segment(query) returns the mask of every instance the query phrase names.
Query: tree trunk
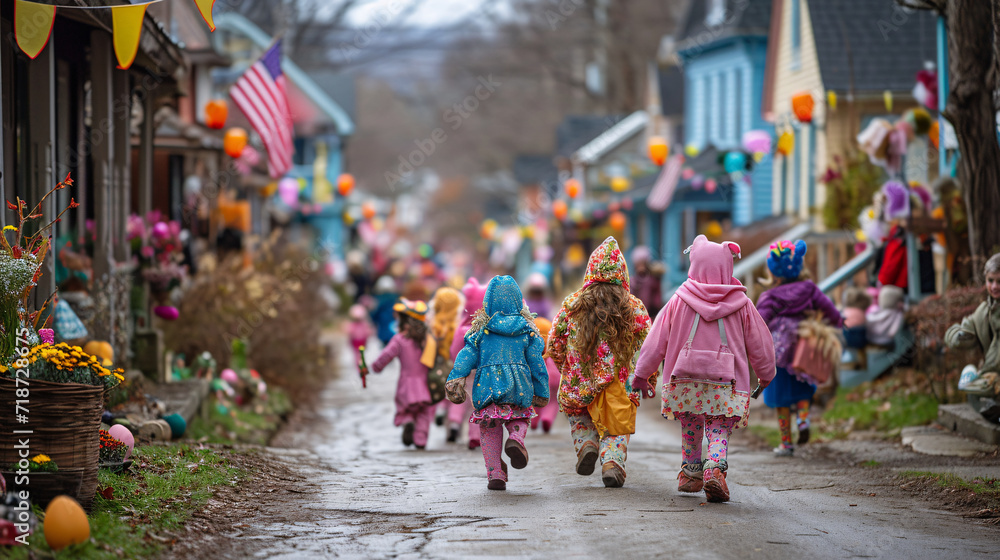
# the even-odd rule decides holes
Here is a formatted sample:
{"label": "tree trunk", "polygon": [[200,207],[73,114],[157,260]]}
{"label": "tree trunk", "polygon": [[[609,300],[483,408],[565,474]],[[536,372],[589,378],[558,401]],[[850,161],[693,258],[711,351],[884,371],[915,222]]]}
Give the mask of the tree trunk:
{"label": "tree trunk", "polygon": [[950,0],[947,5],[949,73],[950,87],[944,115],[955,128],[961,154],[958,170],[958,178],[963,188],[970,231],[971,264],[976,282],[983,282],[982,268],[986,258],[1000,249],[1000,220],[996,220],[1000,207],[1000,153],[990,77],[995,63],[993,55],[993,11],[998,1],[986,2],[982,0]]}

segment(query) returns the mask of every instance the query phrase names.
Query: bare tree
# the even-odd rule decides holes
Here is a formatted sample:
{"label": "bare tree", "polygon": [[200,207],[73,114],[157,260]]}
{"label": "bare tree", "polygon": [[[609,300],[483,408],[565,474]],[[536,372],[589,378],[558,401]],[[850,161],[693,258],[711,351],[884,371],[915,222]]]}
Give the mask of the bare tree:
{"label": "bare tree", "polygon": [[947,18],[949,87],[946,107],[943,114],[955,129],[961,155],[958,168],[958,178],[963,187],[970,230],[970,247],[973,258],[973,270],[977,283],[982,281],[982,262],[992,254],[1000,250],[1000,221],[996,218],[1000,207],[1000,147],[997,137],[996,114],[997,110],[996,95],[1000,80],[1000,0],[896,0],[897,4],[906,8],[932,10]]}

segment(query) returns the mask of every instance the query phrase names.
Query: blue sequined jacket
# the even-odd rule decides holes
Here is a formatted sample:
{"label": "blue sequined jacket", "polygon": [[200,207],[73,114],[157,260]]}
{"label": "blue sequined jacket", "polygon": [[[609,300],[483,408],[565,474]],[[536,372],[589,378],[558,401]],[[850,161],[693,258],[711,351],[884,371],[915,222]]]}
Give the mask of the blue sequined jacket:
{"label": "blue sequined jacket", "polygon": [[476,373],[472,396],[474,408],[479,411],[491,404],[508,404],[524,408],[531,406],[534,396],[549,398],[548,374],[543,357],[545,345],[524,305],[521,291],[511,276],[497,276],[490,281],[484,299],[483,307],[474,319],[472,327],[466,335],[464,348],[459,352],[448,380],[464,379],[475,369]]}

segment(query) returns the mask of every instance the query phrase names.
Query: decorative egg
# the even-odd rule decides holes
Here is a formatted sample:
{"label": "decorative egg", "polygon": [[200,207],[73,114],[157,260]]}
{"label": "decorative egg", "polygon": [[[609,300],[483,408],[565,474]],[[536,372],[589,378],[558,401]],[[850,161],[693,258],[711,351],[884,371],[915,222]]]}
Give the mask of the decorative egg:
{"label": "decorative egg", "polygon": [[156,316],[167,321],[173,321],[179,318],[179,311],[176,307],[170,306],[156,306],[153,311]]}
{"label": "decorative egg", "polygon": [[172,438],[176,439],[182,437],[186,430],[186,422],[183,417],[176,413],[164,417],[162,420],[168,424],[170,428]]}
{"label": "decorative egg", "polygon": [[76,500],[68,496],[62,495],[56,497],[49,503],[43,524],[43,528],[46,541],[52,549],[58,551],[70,545],[86,542],[90,536],[90,530],[89,521],[84,511]]}
{"label": "decorative egg", "polygon": [[239,379],[237,374],[234,370],[226,368],[221,373],[221,379],[229,384],[233,384],[238,383]]}
{"label": "decorative egg", "polygon": [[127,451],[124,457],[124,460],[128,460],[131,456],[134,448],[134,437],[130,430],[124,426],[116,424],[110,427],[108,431],[109,435],[125,444],[127,447]]}

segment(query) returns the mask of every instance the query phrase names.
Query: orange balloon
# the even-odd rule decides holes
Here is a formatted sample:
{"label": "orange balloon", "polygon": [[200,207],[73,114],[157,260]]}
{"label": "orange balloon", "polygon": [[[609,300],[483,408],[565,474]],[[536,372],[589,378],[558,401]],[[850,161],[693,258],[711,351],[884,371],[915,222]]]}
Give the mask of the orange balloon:
{"label": "orange balloon", "polygon": [[623,231],[626,227],[627,219],[625,214],[619,211],[612,213],[609,218],[609,225],[615,230],[619,231]]}
{"label": "orange balloon", "polygon": [[663,165],[665,162],[669,154],[669,147],[665,139],[657,136],[649,139],[648,147],[650,159],[657,165]]}
{"label": "orange balloon", "polygon": [[213,99],[207,103],[204,110],[205,114],[205,122],[208,127],[214,129],[222,129],[225,125],[228,115],[228,106],[225,100],[221,99]]}
{"label": "orange balloon", "polygon": [[569,178],[565,183],[565,187],[566,193],[571,199],[575,199],[579,195],[580,189],[580,184],[578,180],[574,178]]}
{"label": "orange balloon", "polygon": [[362,214],[364,218],[370,220],[375,217],[377,213],[374,204],[370,202],[367,202],[362,205]]}
{"label": "orange balloon", "polygon": [[792,104],[793,110],[798,120],[803,123],[808,123],[812,122],[814,105],[814,100],[810,92],[806,91],[795,94],[792,99]]}
{"label": "orange balloon", "polygon": [[347,196],[351,193],[355,185],[355,181],[354,176],[348,173],[343,173],[338,179],[338,191],[340,195]]}
{"label": "orange balloon", "polygon": [[568,212],[568,207],[565,201],[561,200],[557,200],[552,203],[552,208],[554,216],[559,220],[563,220],[566,216]]}
{"label": "orange balloon", "polygon": [[223,144],[224,150],[228,155],[234,158],[238,158],[243,152],[248,140],[248,135],[245,129],[235,127],[228,130],[225,135]]}

